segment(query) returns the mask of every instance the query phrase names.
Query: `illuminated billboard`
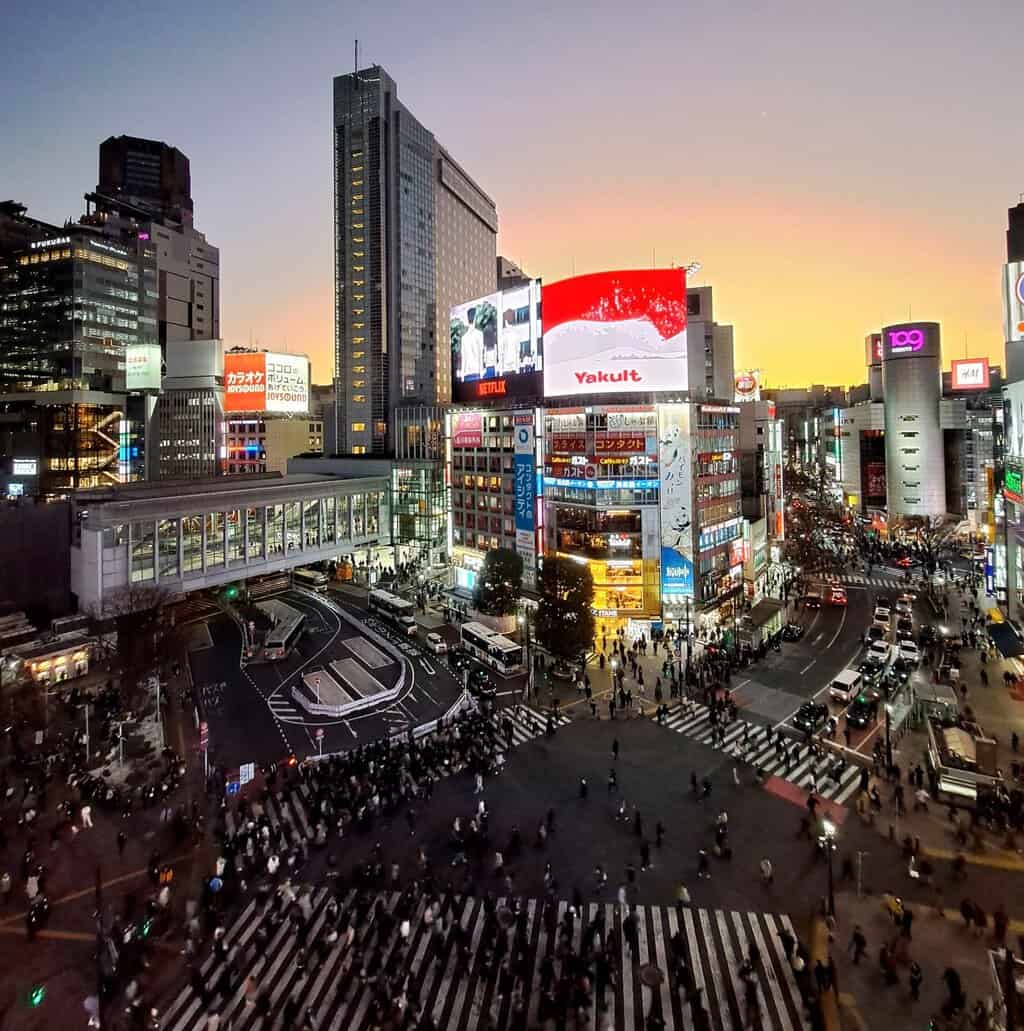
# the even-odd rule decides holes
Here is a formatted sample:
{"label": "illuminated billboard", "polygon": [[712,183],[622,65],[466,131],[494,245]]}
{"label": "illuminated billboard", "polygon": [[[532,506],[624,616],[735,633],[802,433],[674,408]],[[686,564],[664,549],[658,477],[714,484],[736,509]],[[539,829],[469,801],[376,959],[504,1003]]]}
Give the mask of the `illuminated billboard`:
{"label": "illuminated billboard", "polygon": [[735,376],[734,391],[734,402],[760,401],[761,379],[761,370],[755,369],[737,372]]}
{"label": "illuminated billboard", "polygon": [[1004,266],[1003,283],[1004,323],[1005,341],[1010,342],[1024,341],[1024,262],[1010,262]]}
{"label": "illuminated billboard", "polygon": [[658,406],[658,450],[660,474],[660,516],[661,528],[660,557],[661,595],[665,618],[678,618],[678,612],[671,612],[694,595],[693,503],[692,490],[693,459],[690,426],[690,407],[686,404],[669,404]]}
{"label": "illuminated billboard", "polygon": [[880,365],[882,360],[882,333],[870,333],[865,338],[866,363],[869,367]]}
{"label": "illuminated billboard", "polygon": [[483,400],[539,396],[542,388],[543,350],[539,312],[541,292],[539,279],[507,289],[456,306],[450,310],[450,339],[452,363],[452,400],[457,403],[472,403]]}
{"label": "illuminated billboard", "polygon": [[478,448],[483,446],[483,416],[481,412],[453,413],[451,424],[452,448]]}
{"label": "illuminated billboard", "polygon": [[224,407],[226,412],[304,413],[309,411],[309,360],[304,356],[280,354],[268,352],[229,352],[224,355],[224,378],[225,384]]}
{"label": "illuminated billboard", "polygon": [[126,368],[126,390],[130,392],[136,391],[159,390],[161,386],[162,364],[161,346],[157,343],[127,345],[125,350]]}
{"label": "illuminated billboard", "polygon": [[1004,401],[1004,448],[1006,456],[1019,462],[1024,461],[1024,381],[1007,384],[1003,389]]}
{"label": "illuminated billboard", "polygon": [[938,357],[941,353],[940,328],[938,323],[923,323],[901,324],[884,327],[882,332],[883,352],[883,362],[896,358],[919,357]]}
{"label": "illuminated billboard", "polygon": [[988,389],[990,385],[990,377],[989,362],[987,358],[973,359],[953,360],[951,366],[951,381],[953,390],[979,390]]}
{"label": "illuminated billboard", "polygon": [[686,278],[684,269],[605,272],[575,277],[543,287],[544,395],[551,397],[654,391],[683,391],[687,389]]}

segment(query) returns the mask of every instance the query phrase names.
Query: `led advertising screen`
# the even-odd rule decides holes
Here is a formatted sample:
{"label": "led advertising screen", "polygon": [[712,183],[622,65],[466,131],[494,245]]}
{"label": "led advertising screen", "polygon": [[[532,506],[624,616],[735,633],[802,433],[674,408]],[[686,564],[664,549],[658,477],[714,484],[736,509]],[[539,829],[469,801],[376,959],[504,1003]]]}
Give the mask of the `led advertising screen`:
{"label": "led advertising screen", "polygon": [[224,407],[226,412],[303,413],[309,411],[309,361],[305,356],[271,353],[227,352],[224,357],[224,372],[225,388]]}
{"label": "led advertising screen", "polygon": [[660,474],[660,514],[661,526],[660,559],[661,593],[663,605],[677,607],[694,594],[693,502],[692,491],[693,446],[690,428],[690,406],[686,404],[659,405],[658,416],[658,450]]}
{"label": "led advertising screen", "polygon": [[987,358],[954,360],[951,364],[951,381],[953,390],[979,390],[988,389],[990,385],[990,377],[989,362]]}
{"label": "led advertising screen", "polygon": [[554,397],[652,391],[682,391],[688,389],[686,276],[683,268],[605,272],[575,277],[543,287],[544,395]]}
{"label": "led advertising screen", "polygon": [[162,362],[161,346],[157,343],[153,344],[144,344],[128,345],[125,350],[126,366],[126,390],[130,392],[136,391],[161,390]]}
{"label": "led advertising screen", "polygon": [[1004,266],[1003,283],[1004,323],[1005,341],[1010,342],[1024,341],[1024,262],[1010,262]]}
{"label": "led advertising screen", "polygon": [[883,344],[883,361],[901,358],[928,357],[936,357],[941,354],[940,327],[937,322],[890,325],[884,328],[881,335]]}
{"label": "led advertising screen", "polygon": [[1007,384],[1003,389],[1004,401],[1004,446],[1006,457],[1024,462],[1024,381]]}
{"label": "led advertising screen", "polygon": [[450,337],[452,364],[452,401],[458,403],[473,403],[517,397],[539,397],[542,389],[543,350],[540,319],[540,280],[532,280],[528,284],[507,289],[454,307],[450,312]]}

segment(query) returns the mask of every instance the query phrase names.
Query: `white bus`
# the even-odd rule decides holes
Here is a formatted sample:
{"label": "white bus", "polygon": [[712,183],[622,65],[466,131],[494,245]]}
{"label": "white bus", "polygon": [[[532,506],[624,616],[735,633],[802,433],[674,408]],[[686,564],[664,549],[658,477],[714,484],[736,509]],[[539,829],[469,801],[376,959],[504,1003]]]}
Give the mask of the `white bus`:
{"label": "white bus", "polygon": [[292,616],[283,620],[269,631],[264,644],[264,657],[269,660],[274,661],[286,658],[301,636],[304,628],[305,618],[304,614],[297,612]]}
{"label": "white bus", "polygon": [[292,571],[293,583],[297,586],[305,587],[319,593],[325,593],[327,589],[328,579],[327,575],[322,572],[316,570],[301,568],[297,568]]}
{"label": "white bus", "polygon": [[468,622],[461,625],[461,640],[462,648],[489,668],[503,675],[508,676],[522,671],[524,667],[523,658],[523,646],[499,634],[490,628],[478,622]]}
{"label": "white bus", "polygon": [[407,636],[413,636],[416,632],[415,609],[414,604],[382,590],[371,590],[368,596],[368,605],[371,611],[386,616],[398,625]]}

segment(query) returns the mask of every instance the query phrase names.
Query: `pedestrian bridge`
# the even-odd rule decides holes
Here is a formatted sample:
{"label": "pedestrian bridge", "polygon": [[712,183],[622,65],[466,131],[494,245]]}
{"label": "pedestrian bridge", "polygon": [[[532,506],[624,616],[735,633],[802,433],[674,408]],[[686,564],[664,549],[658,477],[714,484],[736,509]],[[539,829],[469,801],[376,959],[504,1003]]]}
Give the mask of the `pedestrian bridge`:
{"label": "pedestrian bridge", "polygon": [[384,477],[343,478],[330,476],[269,474],[198,481],[161,481],[80,492],[72,500],[71,586],[82,612],[117,615],[131,599],[151,590],[174,596],[341,557],[391,544],[387,481]]}

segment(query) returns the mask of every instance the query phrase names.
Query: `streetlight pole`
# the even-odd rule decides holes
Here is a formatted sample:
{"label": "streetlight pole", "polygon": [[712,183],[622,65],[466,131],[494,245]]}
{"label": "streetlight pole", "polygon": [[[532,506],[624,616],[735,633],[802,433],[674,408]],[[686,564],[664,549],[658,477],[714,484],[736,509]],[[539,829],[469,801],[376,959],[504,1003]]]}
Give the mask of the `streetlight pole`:
{"label": "streetlight pole", "polygon": [[823,837],[826,850],[828,886],[827,916],[835,917],[834,877],[833,868],[833,852],[836,847],[835,843],[837,828],[830,820],[825,819],[822,825]]}
{"label": "streetlight pole", "polygon": [[891,705],[887,702],[885,705],[885,737],[886,755],[887,771],[891,770],[893,762],[891,736]]}

